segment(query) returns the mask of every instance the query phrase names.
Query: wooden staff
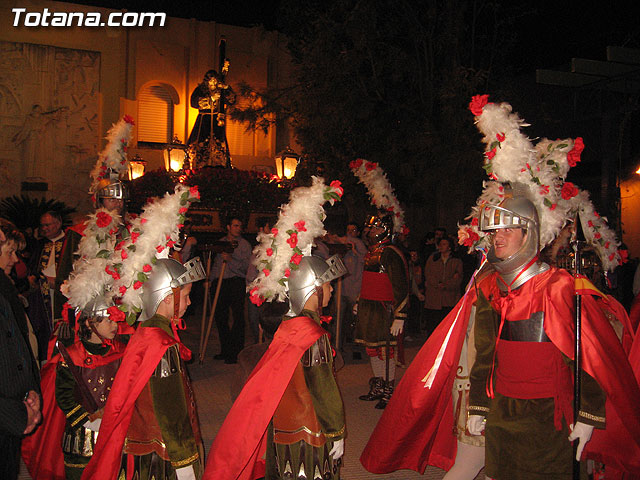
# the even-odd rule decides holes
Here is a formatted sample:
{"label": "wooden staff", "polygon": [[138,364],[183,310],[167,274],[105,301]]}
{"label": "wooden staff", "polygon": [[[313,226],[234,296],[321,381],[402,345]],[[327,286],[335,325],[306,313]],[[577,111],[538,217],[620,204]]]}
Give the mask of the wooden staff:
{"label": "wooden staff", "polygon": [[207,310],[209,303],[209,296],[210,274],[212,253],[210,250],[207,254],[206,279],[205,284],[203,304],[203,308],[201,322],[201,333],[199,347],[199,357],[202,358],[202,353],[204,341],[205,325]]}
{"label": "wooden staff", "polygon": [[209,320],[202,350],[200,357],[199,363],[202,364],[204,359],[205,354],[212,325],[217,304],[221,287],[222,282],[227,262],[223,260],[219,276],[213,302],[211,309]]}

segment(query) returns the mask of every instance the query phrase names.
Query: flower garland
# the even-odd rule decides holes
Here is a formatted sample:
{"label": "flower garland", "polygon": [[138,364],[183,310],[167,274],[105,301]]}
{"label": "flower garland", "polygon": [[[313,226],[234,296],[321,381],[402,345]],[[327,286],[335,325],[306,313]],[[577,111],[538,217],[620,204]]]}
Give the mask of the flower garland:
{"label": "flower garland", "polygon": [[377,163],[368,161],[363,159],[357,159],[349,163],[350,168],[359,181],[364,184],[367,189],[370,198],[374,206],[381,210],[385,210],[389,212],[393,213],[394,233],[401,233],[407,235],[409,230],[404,221],[404,213],[394,193],[394,191],[385,173]]}
{"label": "flower garland", "polygon": [[488,95],[478,95],[473,97],[469,105],[486,145],[485,152],[484,168],[491,181],[484,183],[484,190],[466,220],[471,220],[470,225],[459,225],[459,243],[468,246],[470,251],[488,247],[486,234],[478,230],[478,219],[482,207],[489,204],[498,205],[504,198],[504,189],[499,182],[509,183],[534,203],[540,217],[540,243],[542,248],[551,243],[569,220],[579,213],[588,242],[595,246],[601,258],[604,268],[610,270],[623,261],[617,249],[618,245],[613,232],[597,214],[586,193],[570,182],[564,182],[568,171],[579,162],[584,147],[583,138],[550,140],[542,139],[535,146],[519,129],[529,125],[512,112],[512,107],[507,103],[496,104],[488,102]]}
{"label": "flower garland", "polygon": [[122,224],[122,218],[113,212],[101,207],[95,214],[89,216],[83,235],[78,247],[79,259],[74,262],[72,273],[61,287],[61,291],[68,299],[68,303],[73,307],[83,309],[91,300],[110,291],[113,280],[109,265],[109,259],[113,253],[115,246],[115,236]]}
{"label": "flower garland", "polygon": [[105,138],[109,141],[98,157],[96,164],[90,174],[92,181],[90,193],[94,194],[99,188],[100,182],[112,174],[119,176],[128,169],[128,162],[126,153],[128,144],[134,124],[133,117],[126,115],[110,128]]}
{"label": "flower garland", "polygon": [[199,200],[200,196],[197,186],[187,187],[179,183],[172,194],[168,193],[162,198],[148,203],[144,208],[142,214],[132,221],[130,236],[116,245],[109,261],[108,272],[114,279],[113,294],[121,300],[119,308],[127,314],[127,322],[132,325],[142,308],[142,286],[148,279],[158,256],[168,255],[168,251],[179,238],[179,229],[183,227],[186,217],[186,213],[191,203]]}
{"label": "flower garland", "polygon": [[323,222],[326,217],[323,204],[328,201],[332,206],[335,201],[340,201],[343,194],[343,189],[340,182],[336,180],[326,185],[323,179],[313,176],[311,187],[300,187],[291,191],[289,203],[280,208],[278,220],[269,234],[260,233],[257,238],[259,243],[253,250],[254,262],[259,272],[258,276],[248,287],[251,302],[259,306],[265,301],[285,301],[287,297],[287,280],[293,270],[297,270],[303,256],[310,254],[313,240],[325,234]]}

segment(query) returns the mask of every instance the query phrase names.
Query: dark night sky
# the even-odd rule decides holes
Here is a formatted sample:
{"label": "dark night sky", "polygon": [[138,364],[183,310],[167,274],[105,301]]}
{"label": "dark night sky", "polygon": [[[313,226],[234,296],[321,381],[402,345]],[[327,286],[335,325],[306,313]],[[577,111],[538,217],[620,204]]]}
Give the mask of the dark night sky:
{"label": "dark night sky", "polygon": [[[582,0],[511,0],[508,4],[510,8],[520,9],[524,12],[513,29],[517,34],[516,46],[511,63],[521,72],[541,68],[568,66],[571,58],[576,57],[604,60],[606,45],[628,46],[634,48],[640,47],[640,39],[637,10],[631,1],[615,1],[609,2]],[[138,0],[80,0],[75,3],[136,11],[164,12],[172,16],[246,26],[262,24],[269,28],[276,28],[280,0],[210,0],[206,1],[192,0],[158,0],[153,2]]]}

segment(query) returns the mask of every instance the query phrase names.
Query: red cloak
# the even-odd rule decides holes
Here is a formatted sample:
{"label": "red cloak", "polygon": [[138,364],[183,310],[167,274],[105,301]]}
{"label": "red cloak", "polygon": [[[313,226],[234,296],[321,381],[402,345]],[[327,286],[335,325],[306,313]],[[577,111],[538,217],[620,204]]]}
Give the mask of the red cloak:
{"label": "red cloak", "polygon": [[[427,466],[431,465],[447,470],[451,468],[455,460],[457,446],[454,425],[452,394],[453,383],[458,365],[472,307],[476,299],[475,290],[470,288],[427,340],[404,374],[373,432],[360,458],[362,465],[370,472],[380,474],[403,469],[410,469],[423,474]],[[430,388],[426,388],[423,380],[428,373],[435,374]],[[436,370],[435,363],[441,356],[440,363]],[[446,347],[442,348],[447,338]]]}
{"label": "red cloak", "polygon": [[301,316],[282,322],[269,348],[251,374],[227,416],[212,445],[202,480],[253,480],[264,475],[264,459],[266,432],[270,421],[301,357],[326,331],[308,317]]}
{"label": "red cloak", "polygon": [[[23,440],[21,448],[22,457],[31,477],[38,480],[65,480],[64,459],[61,444],[66,422],[65,415],[58,406],[55,397],[55,390],[57,366],[62,357],[58,353],[44,365],[41,371],[41,383],[43,424],[30,436]],[[69,355],[75,364],[84,368],[95,368],[112,362],[122,357],[124,346],[117,341],[112,348],[106,355],[91,355],[91,362],[84,362],[89,355],[80,341],[76,340],[74,344],[67,349]]]}
{"label": "red cloak", "polygon": [[120,467],[123,447],[136,400],[168,348],[178,342],[164,331],[156,327],[145,327],[137,329],[129,341],[107,402],[93,456],[84,471],[82,478],[86,480],[111,480],[116,478]]}

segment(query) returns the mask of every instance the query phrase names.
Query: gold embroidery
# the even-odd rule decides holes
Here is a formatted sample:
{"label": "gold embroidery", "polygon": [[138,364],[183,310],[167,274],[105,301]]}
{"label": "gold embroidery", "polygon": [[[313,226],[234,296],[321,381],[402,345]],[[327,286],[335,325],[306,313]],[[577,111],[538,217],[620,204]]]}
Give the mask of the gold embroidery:
{"label": "gold embroidery", "polygon": [[76,412],[81,408],[82,408],[81,405],[76,405],[73,409],[66,414],[66,418],[68,418]]}
{"label": "gold embroidery", "polygon": [[594,421],[602,423],[606,423],[606,418],[604,417],[596,416],[583,411],[579,411],[579,416]]}
{"label": "gold embroidery", "polygon": [[476,411],[487,412],[487,413],[491,410],[487,407],[477,406],[470,406],[469,405],[468,410],[473,411],[471,410]]}
{"label": "gold embroidery", "polygon": [[72,427],[74,427],[76,425],[85,418],[86,418],[90,415],[86,412],[85,412],[73,421],[70,425]]}
{"label": "gold embroidery", "polygon": [[194,455],[186,459],[179,461],[175,462],[171,462],[171,463],[174,468],[178,468],[192,463],[199,458],[199,454],[197,451]]}

